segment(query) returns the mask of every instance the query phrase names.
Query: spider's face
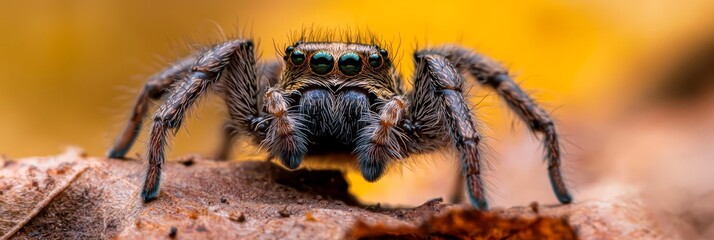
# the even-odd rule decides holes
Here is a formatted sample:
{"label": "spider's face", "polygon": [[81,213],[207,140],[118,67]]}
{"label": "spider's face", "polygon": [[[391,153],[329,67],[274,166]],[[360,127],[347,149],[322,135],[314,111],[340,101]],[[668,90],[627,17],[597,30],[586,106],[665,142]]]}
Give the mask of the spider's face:
{"label": "spider's face", "polygon": [[392,63],[386,50],[374,45],[343,43],[313,42],[297,43],[287,47],[283,58],[286,66],[281,83],[286,89],[298,90],[306,87],[319,86],[334,89],[345,87],[360,87],[369,90],[378,95],[382,95],[377,90],[382,88],[391,89],[394,85]]}

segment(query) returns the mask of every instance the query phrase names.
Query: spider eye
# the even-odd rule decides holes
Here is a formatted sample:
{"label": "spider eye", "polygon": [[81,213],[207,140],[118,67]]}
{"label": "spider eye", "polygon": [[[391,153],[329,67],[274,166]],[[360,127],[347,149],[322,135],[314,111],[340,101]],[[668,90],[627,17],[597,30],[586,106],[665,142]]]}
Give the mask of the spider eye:
{"label": "spider eye", "polygon": [[332,69],[334,65],[334,60],[333,58],[328,52],[324,51],[319,51],[313,55],[310,61],[310,65],[313,72],[317,74],[325,74],[329,73]]}
{"label": "spider eye", "polygon": [[341,72],[346,75],[348,76],[352,76],[357,75],[360,71],[362,66],[362,62],[358,54],[357,54],[353,52],[350,52],[343,54],[340,58],[338,62],[338,66]]}
{"label": "spider eye", "polygon": [[371,67],[373,68],[377,68],[381,66],[383,61],[382,62],[382,57],[380,54],[374,53],[376,54],[371,54],[368,59],[368,61]]}
{"label": "spider eye", "polygon": [[384,49],[380,49],[379,52],[379,54],[383,56],[383,57],[387,57],[388,56],[388,52]]}
{"label": "spider eye", "polygon": [[299,50],[294,50],[290,56],[290,58],[291,62],[295,65],[300,65],[304,62],[305,58],[305,56],[303,52]]}
{"label": "spider eye", "polygon": [[294,46],[288,46],[285,50],[285,55],[290,55],[290,53],[294,51]]}

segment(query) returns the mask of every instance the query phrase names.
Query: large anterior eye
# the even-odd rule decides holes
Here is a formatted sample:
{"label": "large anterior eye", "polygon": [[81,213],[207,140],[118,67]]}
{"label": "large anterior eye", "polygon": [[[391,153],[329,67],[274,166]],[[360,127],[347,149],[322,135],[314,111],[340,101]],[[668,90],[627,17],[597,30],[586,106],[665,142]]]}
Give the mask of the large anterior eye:
{"label": "large anterior eye", "polygon": [[325,74],[329,73],[332,69],[334,65],[334,60],[333,58],[328,52],[324,51],[320,51],[316,53],[315,53],[310,60],[310,65],[313,72],[317,74]]}
{"label": "large anterior eye", "polygon": [[340,58],[338,62],[338,66],[341,72],[346,75],[348,76],[352,76],[356,75],[361,71],[362,63],[362,62],[359,55],[353,52],[349,52],[344,54],[340,57]]}

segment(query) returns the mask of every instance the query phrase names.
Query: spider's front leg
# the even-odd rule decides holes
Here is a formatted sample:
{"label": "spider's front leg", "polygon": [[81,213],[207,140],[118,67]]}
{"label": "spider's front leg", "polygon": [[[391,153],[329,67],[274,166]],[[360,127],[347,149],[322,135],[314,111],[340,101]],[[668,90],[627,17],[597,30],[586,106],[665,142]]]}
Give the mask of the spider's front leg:
{"label": "spider's front leg", "polygon": [[443,46],[445,47],[422,50],[414,54],[417,57],[427,55],[439,55],[445,57],[461,72],[470,74],[478,80],[480,84],[486,85],[494,88],[510,107],[522,120],[528,124],[532,132],[537,133],[538,132],[544,135],[543,141],[546,153],[546,157],[548,164],[548,171],[552,187],[555,194],[560,202],[566,204],[572,202],[573,199],[566,186],[561,171],[561,152],[557,132],[553,121],[549,115],[541,108],[509,77],[506,69],[488,57],[471,52],[473,51],[456,46]]}
{"label": "spider's front leg", "polygon": [[161,171],[165,156],[165,147],[169,129],[173,129],[175,133],[183,122],[186,111],[215,83],[220,79],[225,79],[228,101],[232,101],[233,108],[229,108],[229,113],[233,119],[237,120],[244,129],[250,129],[252,120],[259,118],[256,95],[257,89],[255,68],[255,60],[252,42],[247,40],[234,40],[220,44],[205,52],[198,58],[185,78],[176,86],[163,104],[159,107],[154,115],[149,138],[147,154],[148,163],[145,178],[141,192],[141,198],[145,201],[150,201],[158,196],[160,183]]}
{"label": "spider's front leg", "polygon": [[358,138],[356,152],[360,169],[364,178],[369,181],[375,181],[380,178],[391,161],[404,158],[411,154],[425,153],[443,147],[445,142],[452,142],[460,154],[462,168],[466,178],[466,183],[472,204],[479,209],[488,209],[484,187],[481,179],[479,145],[480,138],[469,107],[462,93],[464,79],[455,68],[443,57],[436,55],[427,55],[417,58],[418,65],[416,69],[413,91],[409,93],[406,100],[400,96],[395,96],[382,105],[380,112],[376,117],[372,117],[366,128],[361,130]]}
{"label": "spider's front leg", "polygon": [[417,66],[415,74],[414,87],[413,91],[410,95],[410,102],[415,103],[410,108],[409,122],[408,127],[411,133],[415,135],[416,139],[413,151],[421,151],[433,148],[443,143],[443,130],[447,131],[452,142],[459,152],[463,175],[464,173],[469,198],[475,207],[481,209],[488,209],[488,205],[483,182],[481,178],[481,160],[479,146],[481,138],[477,130],[477,125],[470,108],[463,94],[464,79],[446,58],[438,55],[422,55],[416,57]]}

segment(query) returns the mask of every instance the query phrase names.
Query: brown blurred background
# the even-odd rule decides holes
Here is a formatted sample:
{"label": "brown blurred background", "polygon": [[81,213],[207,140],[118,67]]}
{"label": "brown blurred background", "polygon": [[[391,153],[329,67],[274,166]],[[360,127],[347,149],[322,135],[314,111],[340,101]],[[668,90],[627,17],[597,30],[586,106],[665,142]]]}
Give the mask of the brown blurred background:
{"label": "brown blurred background", "polygon": [[[491,56],[506,65],[521,84],[555,116],[566,140],[568,174],[580,200],[618,194],[632,187],[648,192],[661,192],[665,196],[702,196],[714,189],[714,121],[712,89],[714,62],[714,1],[560,1],[556,0],[516,1],[163,1],[6,1],[0,11],[0,73],[0,152],[10,157],[56,154],[67,146],[81,146],[91,155],[103,155],[128,117],[128,111],[145,78],[187,52],[186,44],[206,44],[224,39],[217,25],[230,37],[248,33],[259,41],[263,59],[275,58],[275,47],[289,43],[288,33],[311,25],[327,28],[367,28],[400,46],[401,70],[408,77],[413,69],[410,55],[414,48],[445,43],[458,43]],[[487,173],[493,203],[498,207],[535,202],[556,203],[548,184],[539,143],[489,90],[472,90],[488,145],[493,149],[488,157],[494,168]],[[420,158],[376,184],[366,184],[355,174],[350,174],[354,192],[367,201],[414,205],[435,197],[448,195],[457,162],[436,154]],[[223,110],[220,101],[210,98],[196,110],[185,128],[174,139],[172,157],[193,153],[208,155],[216,149]],[[140,141],[127,156],[135,156],[144,150]],[[679,189],[686,192],[673,193],[669,189]]]}

